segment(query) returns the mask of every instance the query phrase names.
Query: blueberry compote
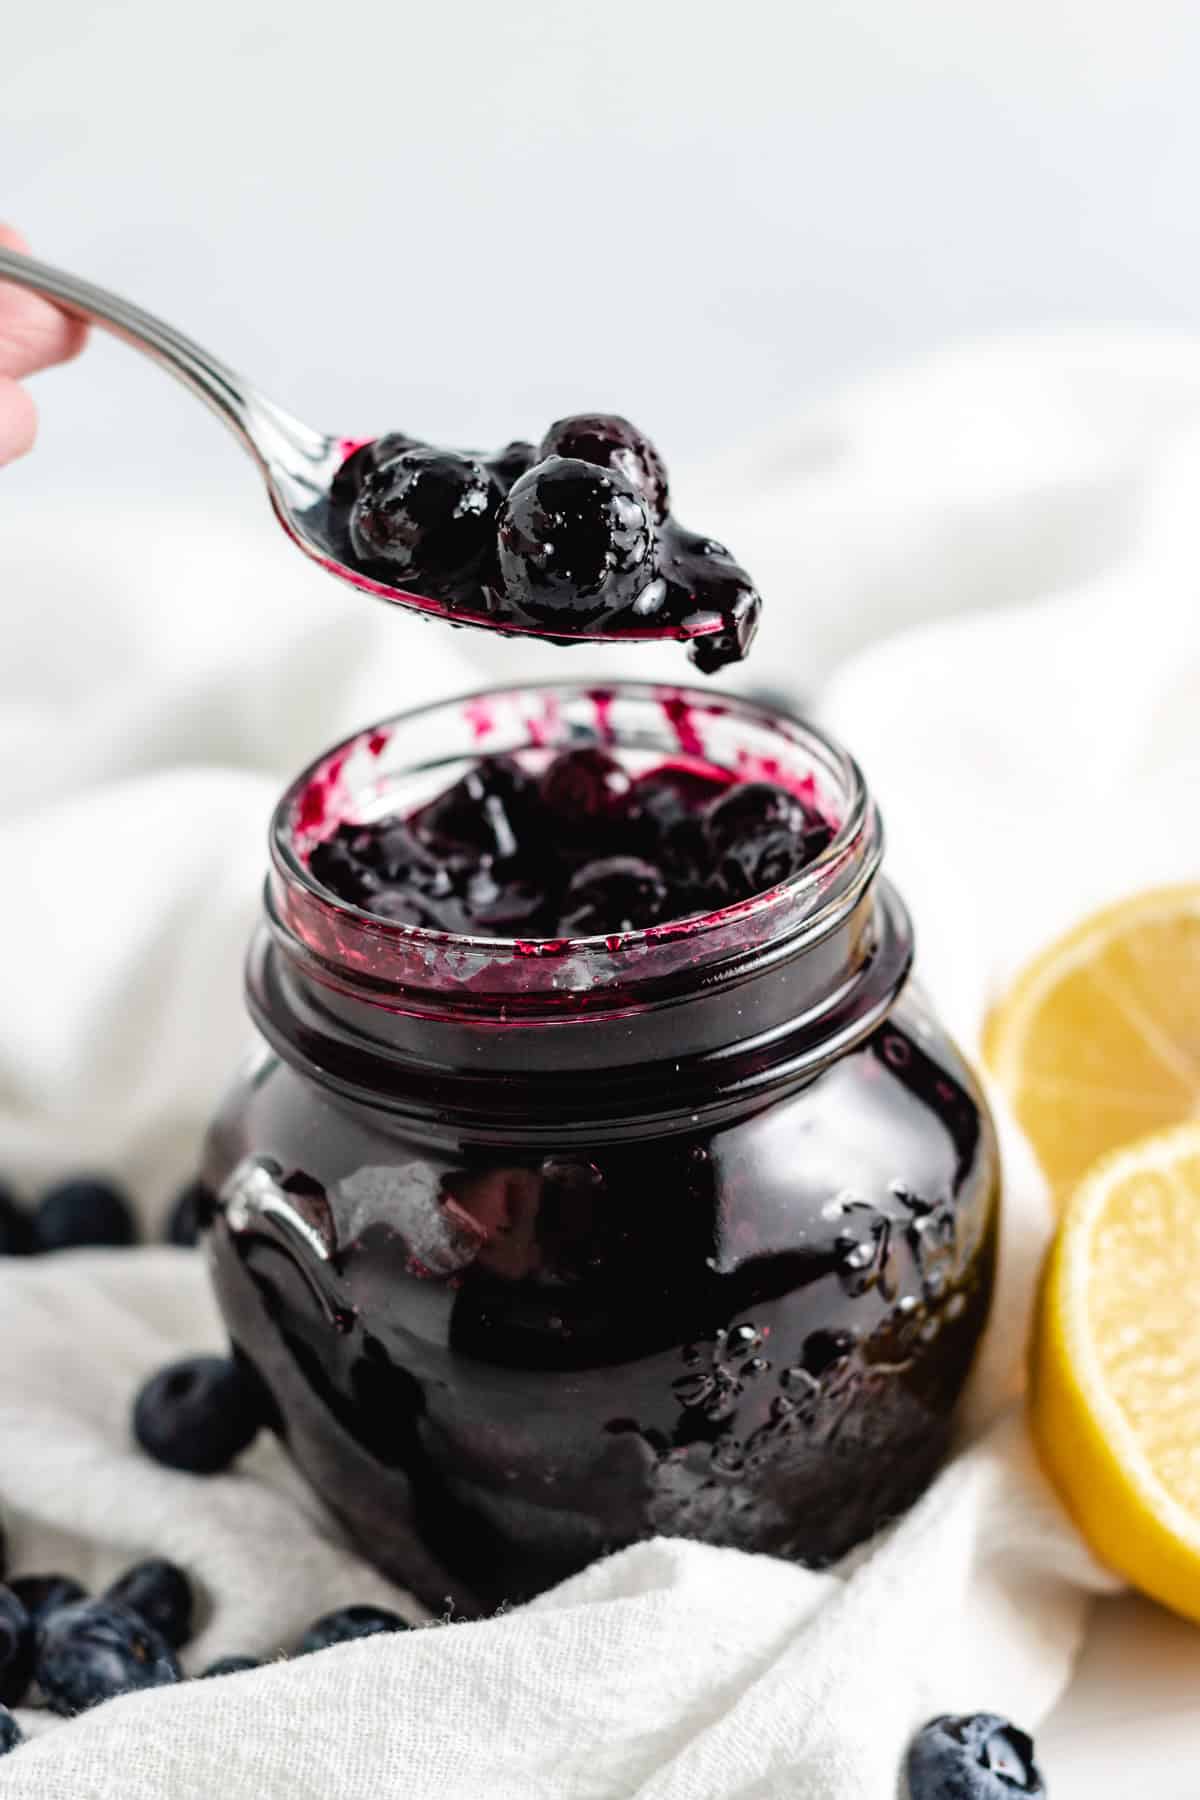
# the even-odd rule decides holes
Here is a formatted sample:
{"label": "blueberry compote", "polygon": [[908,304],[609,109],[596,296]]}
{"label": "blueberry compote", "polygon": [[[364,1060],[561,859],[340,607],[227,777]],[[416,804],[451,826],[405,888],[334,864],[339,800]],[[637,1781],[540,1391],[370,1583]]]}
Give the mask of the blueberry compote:
{"label": "blueberry compote", "polygon": [[343,558],[365,575],[431,600],[449,618],[542,635],[564,644],[583,637],[677,637],[689,640],[691,661],[707,673],[745,656],[756,629],[762,602],[748,575],[715,540],[684,530],[671,514],[666,470],[656,448],[628,421],[616,415],[586,413],[555,421],[538,446],[517,440],[494,454],[445,450],[393,432],[354,447],[332,482],[325,523]]}
{"label": "blueberry compote", "polygon": [[[880,822],[853,761],[814,730],[739,700],[642,686],[601,693],[561,686],[496,693],[407,716],[335,748],[287,793],[276,817],[265,920],[249,956],[248,1000],[264,1042],[214,1123],[203,1170],[208,1244],[235,1353],[258,1372],[269,1413],[291,1455],[370,1557],[434,1608],[474,1614],[537,1592],[603,1553],[654,1534],[687,1535],[824,1565],[912,1503],[938,1467],[990,1302],[998,1199],[994,1132],[973,1078],[911,982],[909,918],[880,873]],[[533,821],[546,845],[534,875],[510,871]],[[452,868],[441,893],[429,869]]]}

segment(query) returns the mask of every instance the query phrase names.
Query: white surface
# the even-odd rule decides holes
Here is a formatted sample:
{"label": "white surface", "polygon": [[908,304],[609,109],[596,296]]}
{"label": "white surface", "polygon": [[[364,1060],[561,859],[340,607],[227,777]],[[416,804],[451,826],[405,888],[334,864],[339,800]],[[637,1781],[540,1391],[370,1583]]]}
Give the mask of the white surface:
{"label": "white surface", "polygon": [[[852,741],[889,813],[893,864],[921,922],[923,975],[969,1042],[988,986],[1036,939],[1095,897],[1198,865],[1200,641],[1194,597],[1200,548],[1200,351],[1133,339],[993,349],[946,359],[851,394],[775,441],[748,490],[730,496],[731,527],[779,555],[795,520],[808,555],[840,571],[835,610],[777,595],[763,677],[794,686],[837,659],[844,613],[928,619],[932,597],[962,592],[1005,602],[991,613],[922,625],[842,666],[822,708]],[[1086,1590],[1102,1583],[1036,1474],[1014,1412],[953,1465],[886,1543],[838,1577],[699,1549],[639,1549],[510,1620],[348,1648],[296,1666],[114,1703],[0,1764],[3,1800],[290,1795],[352,1800],[398,1786],[409,1795],[720,1800],[892,1800],[900,1740],[929,1711],[995,1706],[1034,1726],[1064,1682]],[[0,526],[8,653],[0,675],[0,744],[6,776],[0,827],[0,1164],[33,1184],[80,1161],[107,1160],[137,1183],[148,1217],[160,1212],[242,1035],[237,965],[256,899],[265,816],[279,779],[318,743],[405,698],[465,685],[495,650],[347,597],[286,552],[270,529],[202,538],[196,516],[63,511],[53,495]],[[129,1449],[125,1409],[142,1373],[216,1332],[194,1259],[165,1252],[80,1258],[0,1270],[0,1508],[12,1515],[18,1564],[61,1564],[95,1580],[143,1549],[183,1557],[212,1606],[198,1655],[274,1648],[323,1605],[385,1591],[335,1545],[329,1524],[264,1445],[238,1474],[205,1485],[150,1468]],[[1106,1800],[1151,1777],[1156,1800],[1194,1800],[1200,1745],[1191,1685],[1197,1637],[1144,1607],[1107,1607],[1073,1694],[1046,1738],[1055,1800]],[[1047,1224],[1040,1183],[1010,1141],[1003,1281],[969,1416],[976,1434],[1016,1387],[1028,1289]],[[833,433],[839,453],[828,467],[805,448]]]}

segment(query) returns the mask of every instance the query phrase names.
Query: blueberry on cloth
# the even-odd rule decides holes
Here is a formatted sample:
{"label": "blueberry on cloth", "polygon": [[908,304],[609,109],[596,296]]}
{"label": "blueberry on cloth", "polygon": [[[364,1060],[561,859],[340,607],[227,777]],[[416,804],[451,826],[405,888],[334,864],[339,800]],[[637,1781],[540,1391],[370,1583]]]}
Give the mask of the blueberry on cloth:
{"label": "blueberry on cloth", "polygon": [[1034,1758],[1034,1743],[1028,1735],[998,1715],[981,1713],[957,1716],[945,1715],[932,1720],[918,1732],[909,1748],[906,1764],[909,1800],[1013,1800],[1013,1795],[1044,1796],[1046,1791]]}
{"label": "blueberry on cloth", "polygon": [[12,1579],[11,1588],[25,1608],[35,1628],[43,1618],[61,1607],[74,1603],[87,1597],[85,1588],[72,1577],[59,1574],[36,1574]]}
{"label": "blueberry on cloth", "polygon": [[243,1672],[261,1666],[259,1658],[243,1655],[231,1655],[214,1660],[200,1673],[202,1679]]}
{"label": "blueberry on cloth", "polygon": [[250,1445],[262,1423],[258,1392],[239,1366],[227,1357],[199,1356],[172,1363],[151,1377],[138,1393],[133,1409],[133,1429],[138,1442],[151,1457],[168,1467],[199,1474],[211,1474],[224,1470]]}
{"label": "blueberry on cloth", "polygon": [[173,1683],[181,1679],[181,1671],[172,1649],[146,1621],[128,1610],[102,1601],[85,1600],[58,1610],[45,1619],[37,1631],[35,1677],[49,1707],[59,1714],[72,1715],[126,1692]]}
{"label": "blueberry on cloth", "polygon": [[192,1633],[193,1595],[187,1576],[175,1563],[163,1558],[153,1558],[134,1565],[109,1587],[102,1598],[106,1603],[123,1608],[136,1614],[157,1631],[170,1646],[177,1648],[186,1644]]}
{"label": "blueberry on cloth", "polygon": [[393,1633],[409,1629],[407,1622],[388,1609],[363,1604],[344,1607],[318,1618],[307,1630],[297,1646],[296,1655],[303,1655],[340,1643],[384,1633]]}
{"label": "blueberry on cloth", "polygon": [[33,1658],[34,1634],[28,1613],[18,1596],[8,1587],[0,1586],[0,1703],[7,1705],[20,1704],[29,1683]]}
{"label": "blueberry on cloth", "polygon": [[133,1244],[135,1237],[133,1219],[127,1199],[112,1183],[101,1178],[84,1177],[63,1182],[52,1188],[44,1195],[34,1214],[33,1223],[34,1249],[46,1251],[83,1247],[123,1247]]}
{"label": "blueberry on cloth", "polygon": [[24,1743],[24,1736],[16,1720],[6,1706],[0,1705],[0,1757]]}
{"label": "blueberry on cloth", "polygon": [[32,1246],[32,1222],[29,1215],[6,1185],[0,1183],[0,1255],[18,1255],[28,1253]]}

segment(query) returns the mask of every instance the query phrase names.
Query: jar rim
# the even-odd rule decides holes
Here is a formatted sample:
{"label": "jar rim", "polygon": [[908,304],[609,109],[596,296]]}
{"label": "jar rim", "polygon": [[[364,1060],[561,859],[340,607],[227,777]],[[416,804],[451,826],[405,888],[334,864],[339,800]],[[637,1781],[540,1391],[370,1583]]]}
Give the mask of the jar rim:
{"label": "jar rim", "polygon": [[[484,961],[629,960],[684,938],[699,946],[714,933],[743,930],[780,912],[804,914],[807,924],[816,927],[825,909],[809,910],[807,902],[826,894],[835,900],[839,874],[854,858],[873,820],[874,806],[855,758],[828,733],[789,711],[722,690],[621,680],[610,683],[549,681],[501,683],[424,704],[385,717],[344,738],[312,760],[287,787],[274,810],[270,830],[271,858],[284,881],[325,913],[339,916],[381,945],[389,942],[431,955],[462,953]],[[833,837],[822,851],[785,881],[722,907],[618,933],[548,939],[475,935],[389,920],[343,899],[314,877],[298,840],[305,835],[299,824],[315,790],[336,787],[349,761],[362,751],[378,763],[381,742],[442,715],[527,696],[542,705],[576,699],[582,694],[606,701],[614,697],[735,719],[767,731],[824,761],[840,788]],[[330,822],[326,816],[312,840],[318,842]],[[475,753],[489,754],[480,744]]]}

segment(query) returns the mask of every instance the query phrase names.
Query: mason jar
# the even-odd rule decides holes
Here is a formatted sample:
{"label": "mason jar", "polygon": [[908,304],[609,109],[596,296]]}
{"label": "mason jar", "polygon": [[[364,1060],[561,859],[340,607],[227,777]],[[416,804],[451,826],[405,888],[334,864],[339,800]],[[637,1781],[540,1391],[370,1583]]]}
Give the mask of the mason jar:
{"label": "mason jar", "polygon": [[[370,1559],[435,1610],[471,1616],[529,1596],[627,1543],[665,1533],[827,1565],[909,1506],[935,1474],[989,1309],[996,1241],[999,1171],[993,1129],[977,1083],[913,982],[910,917],[883,876],[881,821],[854,760],[814,727],[732,696],[632,684],[603,690],[567,684],[492,692],[402,715],[336,746],[294,782],[274,815],[264,915],[250,949],[246,993],[260,1043],[214,1121],[206,1151],[206,1245],[234,1349],[260,1379],[272,1421],[296,1464]],[[559,749],[600,744],[634,768],[699,763],[791,788],[835,828],[827,849],[785,883],[718,911],[637,931],[575,940],[472,938],[386,921],[340,900],[311,875],[309,854],[337,825],[411,810],[455,781],[481,754],[515,754],[535,768]]]}

